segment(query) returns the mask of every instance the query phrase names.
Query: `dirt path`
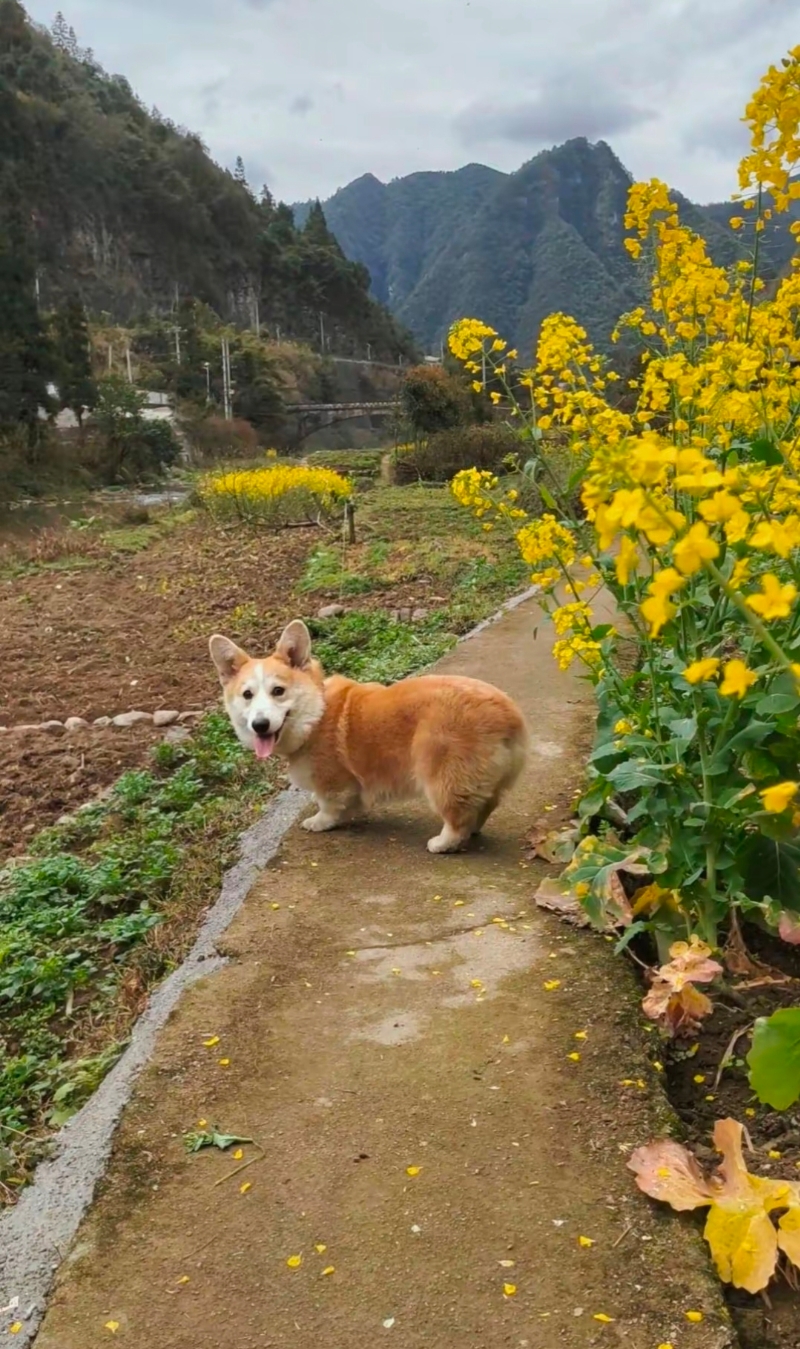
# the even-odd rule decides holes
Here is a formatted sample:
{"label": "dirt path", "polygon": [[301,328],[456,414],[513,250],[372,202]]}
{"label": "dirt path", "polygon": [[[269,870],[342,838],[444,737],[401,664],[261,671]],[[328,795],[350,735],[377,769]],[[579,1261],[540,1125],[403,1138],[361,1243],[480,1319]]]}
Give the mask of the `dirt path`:
{"label": "dirt path", "polygon": [[[125,1114],[103,1190],[62,1268],[37,1349],[90,1349],[113,1342],[143,1349],[317,1349],[370,1349],[383,1343],[401,1349],[574,1349],[611,1344],[636,1349],[720,1349],[732,1340],[696,1227],[638,1198],[624,1164],[629,1148],[665,1126],[657,1076],[643,1055],[634,1012],[637,991],[627,969],[598,938],[570,932],[534,910],[532,896],[541,871],[521,860],[520,840],[532,820],[554,805],[566,813],[585,750],[591,721],[584,686],[554,669],[535,605],[527,604],[455,650],[439,668],[493,679],[522,701],[530,717],[535,744],[527,779],[496,817],[480,850],[456,858],[432,858],[424,849],[431,822],[418,810],[388,813],[367,826],[320,837],[293,830],[220,944],[232,961],[184,995]],[[180,1137],[202,1119],[258,1141],[266,1155],[240,1175],[216,1185],[237,1163],[217,1152],[186,1156]],[[689,1309],[706,1313],[700,1325],[686,1322]]]}

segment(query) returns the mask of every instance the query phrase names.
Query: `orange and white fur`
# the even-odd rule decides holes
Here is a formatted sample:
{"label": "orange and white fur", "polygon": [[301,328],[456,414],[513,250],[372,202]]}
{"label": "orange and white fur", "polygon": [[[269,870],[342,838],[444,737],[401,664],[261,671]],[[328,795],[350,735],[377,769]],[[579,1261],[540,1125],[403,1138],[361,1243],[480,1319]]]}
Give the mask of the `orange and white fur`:
{"label": "orange and white fur", "polygon": [[362,684],[340,676],[325,677],[319,663],[312,656],[310,634],[299,619],[286,628],[271,656],[255,660],[224,636],[214,635],[208,644],[223,687],[225,706],[240,742],[263,760],[276,752],[287,759],[291,782],[315,795],[318,810],[303,826],[314,833],[333,829],[362,809],[380,801],[401,800],[423,795],[443,820],[441,831],[427,844],[430,853],[456,852],[478,833],[524,766],[528,734],[522,713],[506,694],[487,683],[467,677],[431,675],[406,679],[388,687],[374,683]]}

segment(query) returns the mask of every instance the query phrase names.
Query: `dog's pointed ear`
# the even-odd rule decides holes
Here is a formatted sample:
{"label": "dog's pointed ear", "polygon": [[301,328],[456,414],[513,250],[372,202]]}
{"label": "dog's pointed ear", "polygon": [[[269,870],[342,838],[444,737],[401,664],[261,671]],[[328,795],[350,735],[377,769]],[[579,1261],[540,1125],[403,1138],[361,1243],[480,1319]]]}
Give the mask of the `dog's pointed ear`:
{"label": "dog's pointed ear", "polygon": [[211,637],[209,641],[209,649],[212,660],[216,667],[223,687],[228,683],[250,658],[247,653],[225,636],[217,634]]}
{"label": "dog's pointed ear", "polygon": [[287,664],[293,668],[304,669],[308,666],[311,656],[311,637],[306,625],[300,620],[294,620],[285,629],[276,647],[275,654]]}

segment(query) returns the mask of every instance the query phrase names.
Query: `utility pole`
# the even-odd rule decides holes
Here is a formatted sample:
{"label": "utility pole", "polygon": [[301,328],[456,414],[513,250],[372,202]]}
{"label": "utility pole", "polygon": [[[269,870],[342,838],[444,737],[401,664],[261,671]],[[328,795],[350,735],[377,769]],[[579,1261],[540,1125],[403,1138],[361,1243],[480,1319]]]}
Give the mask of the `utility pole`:
{"label": "utility pole", "polygon": [[256,336],[260,338],[260,321],[259,302],[257,294],[253,290],[251,299],[252,301],[252,321]]}
{"label": "utility pole", "polygon": [[177,325],[174,329],[176,362],[179,366],[181,363],[180,329]]}
{"label": "utility pole", "polygon": [[224,414],[225,420],[232,421],[232,397],[231,374],[229,341],[227,337],[222,337],[222,344],[223,390]]}
{"label": "utility pole", "polygon": [[207,397],[206,400],[207,404],[210,404],[211,398],[210,363],[206,361],[203,364],[205,370],[206,378]]}
{"label": "utility pole", "polygon": [[133,384],[132,366],[130,344],[126,345],[126,357],[127,375],[129,384]]}

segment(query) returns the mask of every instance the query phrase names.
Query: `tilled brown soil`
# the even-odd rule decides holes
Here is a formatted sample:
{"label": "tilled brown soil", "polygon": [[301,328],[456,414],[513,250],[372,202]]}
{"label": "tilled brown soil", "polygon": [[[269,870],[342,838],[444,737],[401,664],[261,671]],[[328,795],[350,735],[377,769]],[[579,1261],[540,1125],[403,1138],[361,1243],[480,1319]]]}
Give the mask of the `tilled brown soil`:
{"label": "tilled brown soil", "polygon": [[[207,651],[207,636],[220,628],[243,640],[268,643],[292,613],[292,593],[311,549],[321,541],[319,529],[294,529],[277,536],[220,531],[204,520],[181,526],[133,556],[121,556],[72,570],[42,571],[0,581],[0,628],[3,633],[2,685],[0,689],[0,725],[10,727],[76,715],[89,719],[135,709],[171,708],[181,712],[215,703],[218,689]],[[92,729],[67,735],[5,732],[0,739],[0,853],[23,851],[29,835],[89,799],[128,768],[141,764],[159,734],[149,727]]]}

